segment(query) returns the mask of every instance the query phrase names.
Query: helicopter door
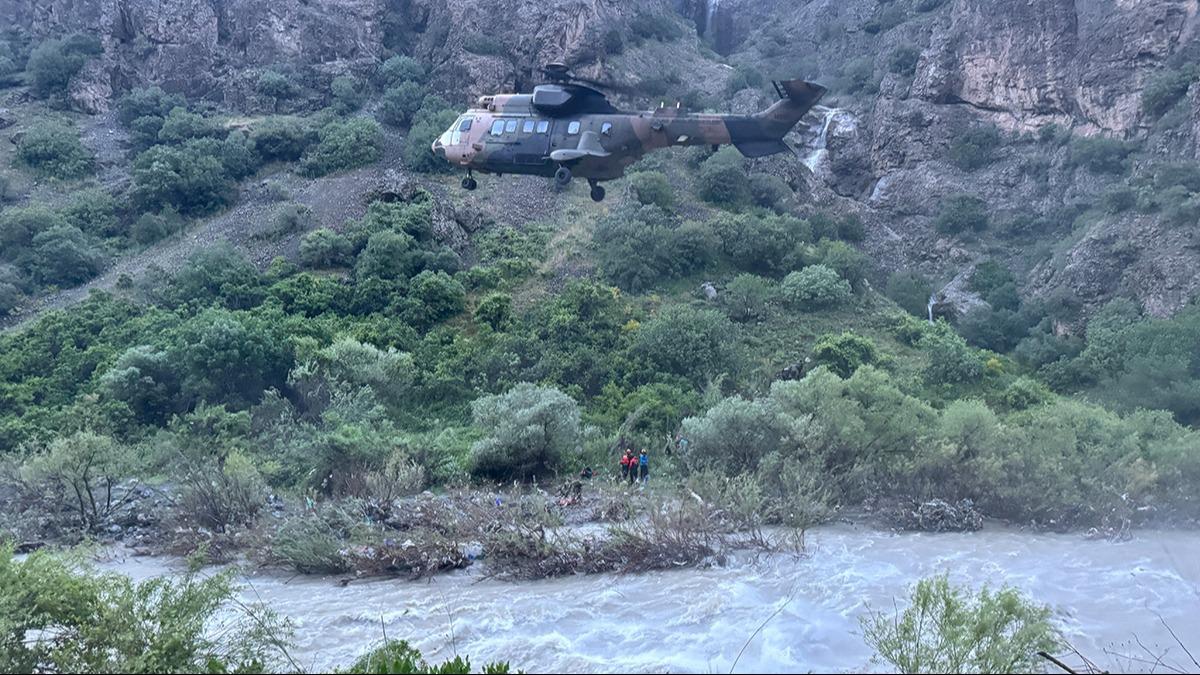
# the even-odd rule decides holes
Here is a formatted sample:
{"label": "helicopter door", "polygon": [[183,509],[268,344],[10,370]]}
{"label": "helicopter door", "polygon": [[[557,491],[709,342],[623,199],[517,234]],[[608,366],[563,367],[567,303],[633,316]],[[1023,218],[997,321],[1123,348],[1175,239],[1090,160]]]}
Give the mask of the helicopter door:
{"label": "helicopter door", "polygon": [[523,120],[518,133],[518,143],[515,158],[516,163],[525,166],[542,164],[546,162],[550,151],[550,123],[546,120],[541,120],[534,118],[528,118]]}

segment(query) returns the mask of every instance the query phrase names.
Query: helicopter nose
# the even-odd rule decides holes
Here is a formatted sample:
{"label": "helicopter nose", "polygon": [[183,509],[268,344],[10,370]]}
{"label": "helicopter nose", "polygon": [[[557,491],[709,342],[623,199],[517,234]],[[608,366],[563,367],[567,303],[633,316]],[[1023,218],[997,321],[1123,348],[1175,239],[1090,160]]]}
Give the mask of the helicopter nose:
{"label": "helicopter nose", "polygon": [[435,140],[431,147],[431,151],[438,157],[445,158],[446,154],[446,150],[440,138]]}

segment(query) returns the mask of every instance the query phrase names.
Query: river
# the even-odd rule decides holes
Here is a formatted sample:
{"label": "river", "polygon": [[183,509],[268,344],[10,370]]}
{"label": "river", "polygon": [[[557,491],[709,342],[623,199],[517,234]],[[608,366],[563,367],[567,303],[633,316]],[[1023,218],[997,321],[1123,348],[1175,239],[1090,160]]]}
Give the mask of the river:
{"label": "river", "polygon": [[[418,582],[391,580],[361,581],[340,588],[333,579],[256,574],[245,577],[247,598],[261,600],[295,622],[297,647],[293,656],[313,672],[347,664],[382,636],[407,639],[433,659],[468,654],[476,666],[488,660],[506,660],[528,672],[729,672],[737,655],[761,623],[768,622],[742,653],[736,672],[881,670],[861,638],[858,620],[869,608],[890,610],[916,579],[945,571],[955,582],[1015,586],[1056,609],[1058,622],[1077,649],[1099,664],[1117,671],[1150,667],[1109,653],[1144,655],[1136,640],[1155,651],[1169,651],[1168,662],[1191,664],[1158,617],[1200,653],[1200,532],[1141,531],[1129,542],[1089,541],[1078,535],[1040,534],[994,527],[972,534],[898,534],[840,524],[810,531],[805,556],[743,556],[720,568],[658,572],[625,576],[599,575],[517,583],[483,580],[471,570]],[[133,557],[106,562],[103,567],[141,579],[171,571],[171,560]]]}

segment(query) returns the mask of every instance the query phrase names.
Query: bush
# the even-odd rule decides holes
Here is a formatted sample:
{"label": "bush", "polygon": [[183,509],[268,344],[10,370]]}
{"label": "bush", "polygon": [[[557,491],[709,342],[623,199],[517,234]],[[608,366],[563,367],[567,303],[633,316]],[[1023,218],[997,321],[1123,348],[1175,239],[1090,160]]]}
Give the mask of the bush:
{"label": "bush", "polygon": [[360,85],[357,79],[347,76],[334,77],[331,83],[331,93],[334,108],[339,114],[347,115],[356,111],[361,107],[364,101],[364,95],[360,89]]}
{"label": "bush", "polygon": [[158,142],[173,144],[181,144],[191,139],[219,137],[225,135],[225,130],[218,122],[206,118],[200,114],[192,113],[183,107],[176,107],[165,117],[158,133]]}
{"label": "bush", "polygon": [[35,235],[53,228],[67,226],[66,221],[61,214],[39,204],[29,206],[7,209],[0,213],[0,258],[15,259],[22,249],[28,246]]}
{"label": "bush", "polygon": [[657,171],[644,171],[633,174],[629,180],[631,186],[638,201],[644,205],[654,205],[668,212],[674,208],[675,204],[674,189],[665,175]]}
{"label": "bush", "polygon": [[988,206],[986,202],[979,198],[971,195],[956,195],[948,198],[943,204],[940,212],[935,221],[935,229],[944,234],[958,234],[969,231],[974,232],[980,232],[987,229],[989,223]]}
{"label": "bush", "polygon": [[920,49],[914,45],[901,45],[892,51],[888,58],[888,70],[892,73],[911,77],[915,73],[921,53]]}
{"label": "bush", "polygon": [[838,335],[826,335],[819,338],[813,348],[812,359],[817,366],[826,366],[833,372],[844,379],[851,377],[861,366],[876,364],[879,358],[879,353],[873,341],[867,338],[848,331]]}
{"label": "bush", "polygon": [[[355,674],[389,673],[438,674],[465,674],[473,672],[469,659],[456,655],[454,659],[435,665],[427,663],[420,652],[404,641],[387,641],[362,656],[345,672]],[[492,662],[484,665],[479,672],[499,675],[509,673],[510,669],[508,662]]]}
{"label": "bush", "polygon": [[[18,561],[10,547],[0,547],[0,603],[6,619],[0,627],[1,667],[10,672],[182,672],[245,672],[284,667],[289,636],[284,623],[271,613],[259,607],[235,603],[238,590],[228,572],[205,577],[190,573],[181,577],[161,576],[136,583],[124,575],[96,573],[77,559],[40,550]],[[38,639],[53,633],[55,640]]]}
{"label": "bush", "polygon": [[171,209],[166,209],[157,213],[146,213],[140,216],[131,227],[130,236],[139,244],[150,244],[158,241],[181,229],[183,225],[182,220],[177,212]]}
{"label": "bush", "polygon": [[732,344],[733,327],[728,318],[718,311],[684,306],[673,306],[667,308],[658,316],[641,326],[635,335],[632,350],[635,356],[645,360],[657,373],[674,374],[685,378],[697,386],[704,386],[710,380],[730,370],[737,363]]}
{"label": "bush", "polygon": [[61,96],[66,94],[71,80],[83,67],[89,59],[102,53],[103,48],[98,38],[90,36],[77,35],[59,40],[51,39],[43,42],[33,49],[26,65],[26,70],[35,95],[44,98],[56,95]]}
{"label": "bush", "polygon": [[432,153],[431,145],[458,117],[458,112],[450,108],[446,102],[438,97],[428,96],[423,102],[422,107],[414,117],[402,154],[403,161],[409,169],[426,173],[448,172],[452,169],[449,164]]}
{"label": "bush", "polygon": [[1069,149],[1069,162],[1071,166],[1083,166],[1096,173],[1123,174],[1128,170],[1128,158],[1136,149],[1136,145],[1115,138],[1099,137],[1086,138],[1080,137],[1072,140]]}
{"label": "bush", "polygon": [[510,322],[512,315],[512,295],[496,292],[489,294],[482,299],[476,308],[474,315],[476,319],[487,324],[494,330],[501,330]]}
{"label": "bush", "polygon": [[936,385],[950,385],[974,382],[982,378],[984,371],[983,361],[978,352],[967,344],[964,339],[956,334],[944,323],[939,323],[937,330],[928,331],[920,340],[919,345],[929,359],[929,363],[924,372],[926,381]]}
{"label": "bush", "polygon": [[885,292],[887,296],[899,305],[902,309],[915,316],[925,318],[928,313],[928,302],[934,291],[933,287],[928,279],[916,272],[907,270],[894,272],[889,278]]}
{"label": "bush", "polygon": [[157,211],[167,206],[187,215],[204,215],[220,209],[231,203],[235,195],[235,187],[219,159],[196,148],[185,147],[155,146],[137,156],[133,165],[133,194],[145,209]]}
{"label": "bush", "polygon": [[1001,137],[999,131],[994,127],[989,126],[971,129],[957,136],[950,146],[950,159],[956,166],[966,171],[973,171],[995,162],[995,152],[1001,143]]}
{"label": "bush", "polygon": [[353,257],[353,249],[349,240],[344,236],[328,228],[320,228],[308,234],[302,239],[299,252],[301,264],[309,268],[321,268],[338,267],[348,265]]}
{"label": "bush", "polygon": [[424,81],[426,74],[426,69],[424,65],[411,57],[403,56],[393,56],[380,65],[376,74],[376,78],[383,87],[391,87],[407,81],[418,82]]}
{"label": "bush", "polygon": [[858,285],[868,275],[870,260],[865,254],[844,242],[831,240],[824,240],[817,246],[817,256],[815,261],[834,270],[853,287]]}
{"label": "bush", "polygon": [[814,265],[797,272],[791,272],[782,282],[782,294],[785,300],[790,306],[808,311],[838,306],[849,300],[852,295],[852,289],[849,283],[838,275],[836,271],[824,265]]}
{"label": "bush", "polygon": [[1000,262],[992,260],[988,260],[978,264],[973,271],[969,281],[969,287],[974,291],[982,295],[986,295],[999,288],[1008,284],[1015,284],[1016,279],[1009,268]]}
{"label": "bush", "polygon": [[130,127],[137,119],[150,117],[159,118],[160,124],[173,109],[181,107],[186,108],[187,101],[179,95],[166,93],[156,85],[146,88],[136,88],[119,100],[118,105],[118,120],[123,126]]}
{"label": "bush", "polygon": [[106,237],[118,236],[122,234],[121,223],[117,215],[117,204],[112,195],[98,188],[91,188],[73,193],[60,212],[65,222],[91,235]]}
{"label": "bush", "polygon": [[289,99],[298,95],[299,91],[295,84],[286,75],[274,70],[264,70],[259,75],[255,83],[255,90],[260,94],[271,98],[276,109],[280,101]]}
{"label": "bush", "polygon": [[750,192],[754,204],[764,208],[775,209],[782,204],[793,195],[793,191],[783,179],[775,175],[755,173],[750,176],[749,181]]}
{"label": "bush", "polygon": [[319,144],[309,149],[300,168],[305,175],[316,177],[360,167],[378,161],[382,154],[382,131],[375,121],[363,118],[355,118],[350,120],[330,122],[319,131]]}
{"label": "bush", "polygon": [[20,287],[20,281],[15,271],[10,266],[0,265],[0,317],[7,316],[20,305],[24,296]]}
{"label": "bush", "polygon": [[721,215],[713,221],[713,226],[721,239],[724,251],[739,269],[763,275],[777,275],[788,269],[789,256],[797,245],[810,239],[811,235],[807,222],[785,215],[770,215],[742,214],[742,215]]}
{"label": "bush", "polygon": [[486,433],[488,437],[472,445],[470,458],[471,474],[493,480],[544,478],[563,465],[568,456],[578,451],[580,444],[580,413],[575,401],[558,390],[522,383],[505,394],[482,398],[472,403],[472,415],[475,426]]}
{"label": "bush", "polygon": [[32,276],[41,283],[63,286],[74,286],[90,279],[98,273],[104,264],[104,256],[95,243],[76,227],[64,225],[50,228],[34,236],[31,245],[32,256],[29,266]]}
{"label": "bush", "polygon": [[24,164],[40,175],[62,179],[80,178],[93,172],[94,157],[81,143],[77,131],[72,127],[55,123],[39,123],[29,129],[21,138],[17,147],[17,157]]}
{"label": "bush", "polygon": [[712,468],[729,475],[755,470],[762,458],[779,451],[783,443],[784,426],[774,410],[764,402],[750,401],[735,397],[722,400],[706,412],[703,417],[685,419],[682,424],[682,436],[688,439],[687,460],[692,466]]}
{"label": "bush", "polygon": [[731,281],[721,296],[721,302],[730,318],[736,321],[756,321],[766,318],[777,295],[777,290],[770,280],[753,274],[740,274]]}
{"label": "bush", "polygon": [[96,532],[129,505],[134,491],[118,487],[135,469],[133,452],[112,439],[89,432],[78,432],[54,440],[44,449],[32,455],[22,468],[23,478],[46,489],[78,515],[81,527],[90,532]]}
{"label": "bush", "polygon": [[460,313],[464,310],[466,294],[462,284],[444,272],[426,270],[413,277],[410,287],[410,297],[419,304],[405,311],[405,317],[411,324],[424,325],[435,323]]}
{"label": "bush", "polygon": [[293,117],[273,116],[255,124],[250,131],[249,140],[263,161],[294,161],[299,159],[305,151],[316,139],[316,134],[309,128],[304,120]]}
{"label": "bush", "polygon": [[726,146],[707,159],[701,166],[697,182],[698,195],[706,201],[724,207],[737,208],[749,203],[752,197],[750,185],[740,154],[731,147]]}
{"label": "bush", "polygon": [[702,268],[713,259],[717,245],[712,231],[699,224],[678,225],[660,207],[651,205],[634,210],[621,209],[600,221],[593,236],[598,251],[597,256],[600,266],[606,277],[624,289],[638,291],[648,288],[661,281],[677,277]]}
{"label": "bush", "polygon": [[1190,64],[1177,70],[1166,70],[1155,75],[1147,81],[1142,94],[1142,109],[1145,114],[1155,118],[1160,117],[1172,108],[1185,96],[1192,85],[1200,74],[1196,66]]}
{"label": "bush", "polygon": [[378,115],[381,122],[396,127],[404,127],[410,125],[414,116],[422,106],[426,93],[425,87],[414,81],[405,81],[386,90],[381,100]]}
{"label": "bush", "polygon": [[307,230],[311,226],[313,219],[313,213],[311,208],[306,205],[297,203],[290,203],[282,206],[276,211],[269,233],[273,236],[280,237]]}

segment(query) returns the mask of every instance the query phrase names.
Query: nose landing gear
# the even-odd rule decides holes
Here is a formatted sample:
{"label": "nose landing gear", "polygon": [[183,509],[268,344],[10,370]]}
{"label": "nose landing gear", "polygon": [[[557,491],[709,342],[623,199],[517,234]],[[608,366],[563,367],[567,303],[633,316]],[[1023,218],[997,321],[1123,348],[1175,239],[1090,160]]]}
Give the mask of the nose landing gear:
{"label": "nose landing gear", "polygon": [[463,189],[469,191],[473,191],[478,187],[476,179],[475,180],[468,170],[468,175],[462,179],[461,185]]}

